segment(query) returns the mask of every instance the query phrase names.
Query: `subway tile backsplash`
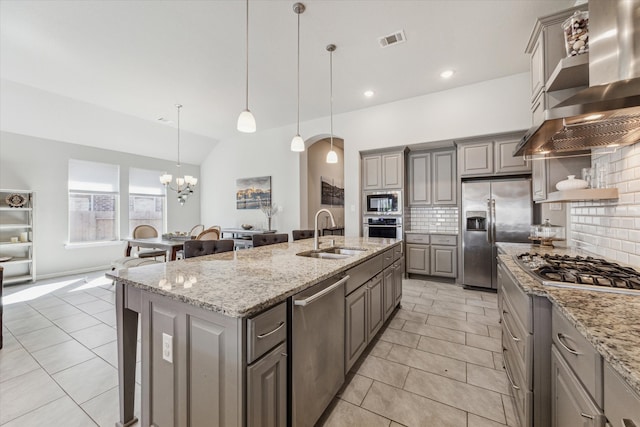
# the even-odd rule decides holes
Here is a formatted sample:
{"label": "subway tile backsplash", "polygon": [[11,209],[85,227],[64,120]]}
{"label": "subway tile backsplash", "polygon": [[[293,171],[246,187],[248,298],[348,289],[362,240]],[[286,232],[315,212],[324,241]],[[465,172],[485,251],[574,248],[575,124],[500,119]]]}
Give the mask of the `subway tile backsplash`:
{"label": "subway tile backsplash", "polygon": [[436,233],[447,233],[458,234],[459,224],[457,207],[409,207],[406,219],[407,225],[406,230],[431,232]]}
{"label": "subway tile backsplash", "polygon": [[619,194],[619,199],[611,200],[576,202],[571,204],[570,213],[572,245],[582,248],[590,252],[636,267],[640,267],[640,142],[636,144],[618,149],[615,153],[601,154],[605,149],[594,150],[592,157],[592,165],[607,164],[606,178],[608,187],[618,188]]}

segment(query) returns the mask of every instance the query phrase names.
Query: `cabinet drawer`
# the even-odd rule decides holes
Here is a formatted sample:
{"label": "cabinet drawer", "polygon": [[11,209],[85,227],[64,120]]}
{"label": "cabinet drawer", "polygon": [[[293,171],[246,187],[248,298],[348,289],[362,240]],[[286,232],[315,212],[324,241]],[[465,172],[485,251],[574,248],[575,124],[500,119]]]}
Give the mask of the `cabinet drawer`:
{"label": "cabinet drawer", "polygon": [[375,256],[368,260],[349,269],[346,273],[349,277],[345,287],[345,295],[349,294],[365,283],[378,273],[383,270],[383,263],[384,253]]}
{"label": "cabinet drawer", "polygon": [[383,254],[383,269],[388,267],[392,265],[394,261],[394,248],[386,250]]}
{"label": "cabinet drawer", "polygon": [[602,380],[603,376],[602,367],[602,357],[597,353],[595,349],[562,314],[554,305],[552,312],[552,338],[553,342],[566,361],[590,395],[601,408],[603,406],[602,395]]}
{"label": "cabinet drawer", "polygon": [[405,241],[408,243],[430,244],[430,235],[426,234],[421,234],[407,233],[405,236]]}
{"label": "cabinet drawer", "polygon": [[504,300],[508,300],[508,303],[512,309],[513,313],[518,317],[528,333],[533,333],[533,305],[531,297],[526,294],[518,285],[512,275],[505,269],[502,272],[503,279],[500,284],[503,292],[502,298],[504,305]]}
{"label": "cabinet drawer", "polygon": [[262,313],[255,317],[248,319],[247,324],[247,363],[251,363],[260,357],[273,347],[286,339],[287,330],[286,323],[286,304],[284,302]]}
{"label": "cabinet drawer", "polygon": [[533,392],[527,387],[523,378],[523,372],[519,369],[519,365],[511,348],[508,345],[503,347],[503,356],[505,371],[510,387],[510,392],[516,414],[519,420],[519,426],[528,427],[531,425],[530,420],[532,420],[533,396]]}
{"label": "cabinet drawer", "polygon": [[431,244],[440,245],[449,245],[453,246],[457,245],[457,236],[453,235],[430,235],[430,242]]}
{"label": "cabinet drawer", "polygon": [[402,255],[402,244],[398,244],[393,248],[394,260],[395,261],[397,261]]}
{"label": "cabinet drawer", "polygon": [[[640,426],[640,396],[635,393],[629,386],[611,367],[607,362],[604,368],[604,412],[611,425],[615,427],[624,426]],[[630,420],[633,424],[624,424],[625,420]]]}
{"label": "cabinet drawer", "polygon": [[502,333],[503,345],[508,344],[514,354],[513,356],[520,366],[523,374],[524,385],[529,389],[533,389],[533,379],[531,374],[533,363],[532,359],[533,353],[533,335],[527,332],[517,316],[513,315],[513,310],[510,306],[507,299],[503,304],[501,313],[502,321]]}

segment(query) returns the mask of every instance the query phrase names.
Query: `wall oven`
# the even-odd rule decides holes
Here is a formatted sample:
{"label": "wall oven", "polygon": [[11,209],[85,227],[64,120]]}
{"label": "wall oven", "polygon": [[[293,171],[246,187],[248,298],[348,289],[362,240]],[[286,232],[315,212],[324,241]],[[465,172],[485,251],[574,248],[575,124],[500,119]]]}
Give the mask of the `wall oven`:
{"label": "wall oven", "polygon": [[402,199],[400,191],[377,191],[375,192],[365,192],[363,203],[365,208],[363,213],[366,215],[402,215]]}
{"label": "wall oven", "polygon": [[403,239],[402,218],[401,216],[394,217],[387,216],[383,217],[365,217],[363,227],[363,237],[377,237],[384,238]]}

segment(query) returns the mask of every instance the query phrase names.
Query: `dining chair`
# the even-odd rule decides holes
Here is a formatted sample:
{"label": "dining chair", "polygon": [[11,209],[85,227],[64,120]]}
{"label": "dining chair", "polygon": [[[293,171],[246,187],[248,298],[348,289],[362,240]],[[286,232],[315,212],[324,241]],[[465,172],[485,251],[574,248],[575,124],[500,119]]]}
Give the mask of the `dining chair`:
{"label": "dining chair", "polygon": [[184,246],[184,255],[185,259],[218,253],[233,251],[234,247],[234,243],[233,239],[223,239],[221,240],[195,240],[185,241]]}
{"label": "dining chair", "polygon": [[[144,238],[153,238],[158,237],[158,232],[153,226],[144,224],[135,227],[132,233],[133,239]],[[162,256],[164,261],[166,262],[166,257],[167,255],[165,250],[158,249],[144,250],[141,251],[139,246],[137,249],[138,251],[136,255],[140,258],[153,258],[155,259]]]}
{"label": "dining chair", "polygon": [[220,231],[216,228],[208,228],[200,233],[196,238],[196,240],[219,240],[220,238]]}
{"label": "dining chair", "polygon": [[312,230],[292,230],[292,235],[293,241],[304,239],[313,238],[314,236],[314,230],[310,229]]}
{"label": "dining chair", "polygon": [[279,243],[288,242],[288,234],[284,233],[279,234],[275,233],[265,233],[263,234],[259,234],[253,235],[253,247],[257,247],[262,246],[275,244]]}
{"label": "dining chair", "polygon": [[196,237],[202,232],[205,230],[204,225],[202,224],[198,224],[198,225],[193,226],[189,233],[189,236]]}

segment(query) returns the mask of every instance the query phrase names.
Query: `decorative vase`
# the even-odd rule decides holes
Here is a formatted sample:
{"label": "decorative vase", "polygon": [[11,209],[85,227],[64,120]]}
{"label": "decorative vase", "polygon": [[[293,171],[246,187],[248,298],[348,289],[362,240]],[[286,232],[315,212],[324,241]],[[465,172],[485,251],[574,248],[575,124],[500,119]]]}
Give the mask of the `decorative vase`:
{"label": "decorative vase", "polygon": [[271,219],[272,219],[271,217],[267,217],[268,225],[268,231],[271,231]]}
{"label": "decorative vase", "polygon": [[557,190],[562,191],[571,190],[584,189],[588,187],[587,181],[580,179],[575,179],[575,175],[569,175],[567,180],[560,181],[556,185]]}

